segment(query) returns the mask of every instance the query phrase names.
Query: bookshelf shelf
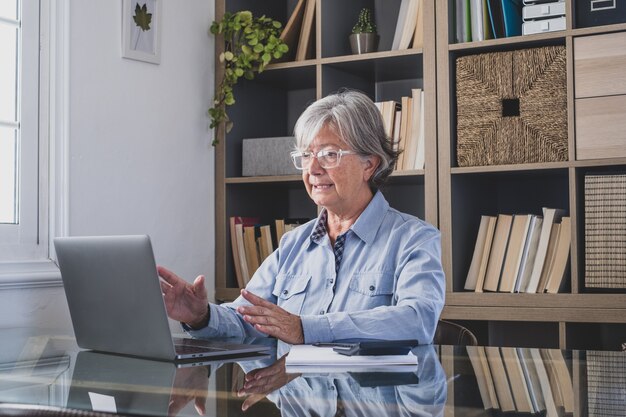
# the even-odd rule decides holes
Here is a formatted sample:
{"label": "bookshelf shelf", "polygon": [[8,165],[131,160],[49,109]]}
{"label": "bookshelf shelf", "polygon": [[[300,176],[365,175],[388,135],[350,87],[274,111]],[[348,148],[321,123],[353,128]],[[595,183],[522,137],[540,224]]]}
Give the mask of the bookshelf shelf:
{"label": "bookshelf shelf", "polygon": [[523,45],[530,46],[539,43],[546,43],[547,40],[549,44],[553,41],[561,41],[570,33],[566,30],[562,31],[528,35],[497,39],[493,39],[481,41],[458,43],[452,43],[448,45],[448,51],[470,51],[475,52],[479,50],[486,50],[496,48],[499,50],[503,47]]}
{"label": "bookshelf shelf", "polygon": [[465,167],[450,167],[450,173],[454,175],[497,172],[521,172],[526,171],[547,170],[568,168],[573,165],[569,162],[552,162],[548,163],[536,163],[522,164],[500,165]]}
{"label": "bookshelf shelf", "polygon": [[234,177],[226,178],[225,181],[226,184],[243,184],[266,183],[295,182],[301,182],[303,178],[299,175],[287,175],[285,176],[266,176],[244,177]]}

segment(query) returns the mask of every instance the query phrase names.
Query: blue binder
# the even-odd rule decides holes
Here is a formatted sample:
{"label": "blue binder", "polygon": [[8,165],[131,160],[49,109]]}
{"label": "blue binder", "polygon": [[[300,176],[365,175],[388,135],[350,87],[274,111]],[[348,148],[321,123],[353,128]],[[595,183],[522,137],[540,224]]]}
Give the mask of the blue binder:
{"label": "blue binder", "polygon": [[521,14],[522,6],[522,0],[502,0],[502,9],[504,24],[504,29],[505,37],[518,36],[522,34],[522,18]]}

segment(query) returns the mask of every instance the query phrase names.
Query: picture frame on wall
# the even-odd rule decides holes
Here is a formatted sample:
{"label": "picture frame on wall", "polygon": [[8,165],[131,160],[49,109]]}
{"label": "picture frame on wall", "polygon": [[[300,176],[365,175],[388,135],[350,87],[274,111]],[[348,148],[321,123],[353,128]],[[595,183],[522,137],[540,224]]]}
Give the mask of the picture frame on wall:
{"label": "picture frame on wall", "polygon": [[122,56],[125,58],[157,64],[160,64],[161,47],[160,43],[161,31],[161,14],[162,0],[122,0],[123,7],[122,18]]}

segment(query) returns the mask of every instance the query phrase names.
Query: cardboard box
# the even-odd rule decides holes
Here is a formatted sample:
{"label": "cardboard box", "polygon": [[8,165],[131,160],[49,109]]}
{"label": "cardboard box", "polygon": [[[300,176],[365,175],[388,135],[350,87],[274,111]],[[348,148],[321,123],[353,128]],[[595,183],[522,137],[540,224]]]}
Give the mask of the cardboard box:
{"label": "cardboard box", "polygon": [[295,137],[291,136],[286,137],[279,137],[257,138],[243,139],[242,150],[242,176],[265,176],[288,175],[301,174],[294,166],[289,153],[295,149]]}

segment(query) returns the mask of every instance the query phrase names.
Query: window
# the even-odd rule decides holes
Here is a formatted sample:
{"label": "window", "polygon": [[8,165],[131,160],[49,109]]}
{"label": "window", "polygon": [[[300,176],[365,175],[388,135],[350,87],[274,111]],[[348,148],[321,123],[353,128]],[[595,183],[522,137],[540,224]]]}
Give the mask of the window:
{"label": "window", "polygon": [[31,0],[1,0],[0,5],[0,92],[0,261],[19,261],[48,258],[47,182],[47,123],[40,123],[46,111],[41,105],[46,103],[45,97],[49,88],[40,81],[46,79],[42,71],[45,66],[40,58],[40,2]]}

